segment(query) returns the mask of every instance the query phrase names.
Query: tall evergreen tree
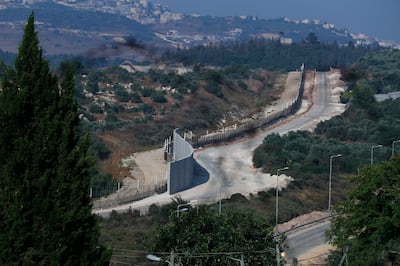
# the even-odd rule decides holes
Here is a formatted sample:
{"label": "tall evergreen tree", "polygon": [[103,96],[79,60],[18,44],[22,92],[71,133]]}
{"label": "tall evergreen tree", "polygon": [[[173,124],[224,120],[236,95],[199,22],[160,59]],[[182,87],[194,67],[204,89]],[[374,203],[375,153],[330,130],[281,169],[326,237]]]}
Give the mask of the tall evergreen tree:
{"label": "tall evergreen tree", "polygon": [[31,265],[35,264],[46,265],[107,265],[111,254],[103,247],[98,245],[99,229],[96,219],[91,213],[91,205],[89,196],[90,174],[95,162],[89,153],[89,137],[81,137],[77,130],[79,122],[77,108],[73,98],[74,81],[72,72],[67,73],[61,83],[50,73],[48,62],[43,57],[34,23],[34,13],[28,19],[15,63],[15,70],[9,68],[6,78],[1,81],[0,93],[0,265]]}

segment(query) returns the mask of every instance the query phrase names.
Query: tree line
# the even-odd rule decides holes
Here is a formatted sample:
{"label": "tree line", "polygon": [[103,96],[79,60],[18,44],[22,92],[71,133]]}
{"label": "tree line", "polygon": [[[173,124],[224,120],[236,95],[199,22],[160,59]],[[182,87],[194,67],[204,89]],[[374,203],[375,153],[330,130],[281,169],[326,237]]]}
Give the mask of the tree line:
{"label": "tree line", "polygon": [[280,41],[272,41],[261,38],[257,38],[225,45],[221,43],[208,46],[199,46],[187,49],[177,49],[177,51],[167,51],[161,59],[165,61],[177,61],[188,65],[203,64],[221,66],[226,66],[232,64],[245,65],[253,69],[261,68],[276,71],[290,71],[304,63],[310,69],[327,70],[331,67],[336,68],[342,68],[350,66],[358,60],[373,48],[369,47],[355,47],[351,42],[346,46],[340,46],[336,43],[319,43],[315,38],[309,37],[306,41],[289,45],[281,44]]}

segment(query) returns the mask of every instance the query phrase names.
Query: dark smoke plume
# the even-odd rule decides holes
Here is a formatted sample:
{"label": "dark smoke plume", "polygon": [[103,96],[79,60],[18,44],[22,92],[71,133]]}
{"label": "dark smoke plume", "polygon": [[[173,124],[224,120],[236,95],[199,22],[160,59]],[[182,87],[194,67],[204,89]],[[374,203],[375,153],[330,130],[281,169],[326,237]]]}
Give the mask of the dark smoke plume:
{"label": "dark smoke plume", "polygon": [[133,57],[140,60],[154,60],[157,53],[157,49],[144,44],[139,42],[134,37],[130,37],[124,38],[120,37],[115,39],[110,43],[103,44],[95,48],[88,50],[85,55],[90,58],[102,58],[106,59],[109,58],[113,58],[122,56]]}

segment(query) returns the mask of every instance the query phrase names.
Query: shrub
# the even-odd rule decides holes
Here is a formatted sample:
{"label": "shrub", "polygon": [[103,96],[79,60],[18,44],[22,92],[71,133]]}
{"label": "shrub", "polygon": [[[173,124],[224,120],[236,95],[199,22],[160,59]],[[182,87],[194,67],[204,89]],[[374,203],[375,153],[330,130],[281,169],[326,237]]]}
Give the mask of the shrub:
{"label": "shrub", "polygon": [[167,101],[167,100],[163,93],[159,91],[154,92],[151,96],[151,98],[154,102],[159,103],[166,103]]}
{"label": "shrub", "polygon": [[103,113],[102,107],[99,105],[95,103],[90,103],[89,106],[89,111],[92,113],[96,113],[98,114]]}

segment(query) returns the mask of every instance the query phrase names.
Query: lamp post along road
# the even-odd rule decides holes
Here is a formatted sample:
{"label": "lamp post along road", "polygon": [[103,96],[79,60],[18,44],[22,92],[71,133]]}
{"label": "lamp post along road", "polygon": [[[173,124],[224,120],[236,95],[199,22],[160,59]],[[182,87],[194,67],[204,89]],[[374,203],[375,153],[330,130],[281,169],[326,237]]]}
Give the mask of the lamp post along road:
{"label": "lamp post along road", "polygon": [[374,149],[377,148],[382,147],[382,145],[374,145],[376,146],[372,146],[371,149],[371,157],[370,164],[373,165],[373,160],[374,156],[373,158],[374,154]]}
{"label": "lamp post along road", "polygon": [[[281,168],[277,169],[276,174],[276,211],[275,209],[276,222],[275,226],[276,228],[276,232],[278,232],[278,212],[279,208],[278,195],[279,197],[278,187],[279,183],[278,182],[279,172],[282,171],[287,170],[290,168],[288,167],[283,167],[285,168]],[[277,266],[280,266],[280,254],[279,245],[277,242],[276,247],[276,258]]]}
{"label": "lamp post along road", "polygon": [[279,203],[278,198],[279,194],[278,187],[279,184],[278,183],[279,172],[282,171],[287,170],[290,168],[288,167],[283,167],[285,168],[281,168],[277,169],[276,176],[277,176],[276,179],[276,211],[275,209],[276,213],[275,212],[276,220],[276,229],[278,232],[278,215]]}
{"label": "lamp post along road", "polygon": [[393,157],[395,153],[394,154],[395,149],[394,151],[395,145],[395,143],[399,143],[400,141],[400,140],[396,140],[392,142],[392,157]]}
{"label": "lamp post along road", "polygon": [[328,212],[332,211],[331,210],[331,198],[332,176],[332,163],[334,158],[337,158],[342,156],[342,154],[335,154],[337,155],[330,156],[329,178],[329,182],[328,197]]}

